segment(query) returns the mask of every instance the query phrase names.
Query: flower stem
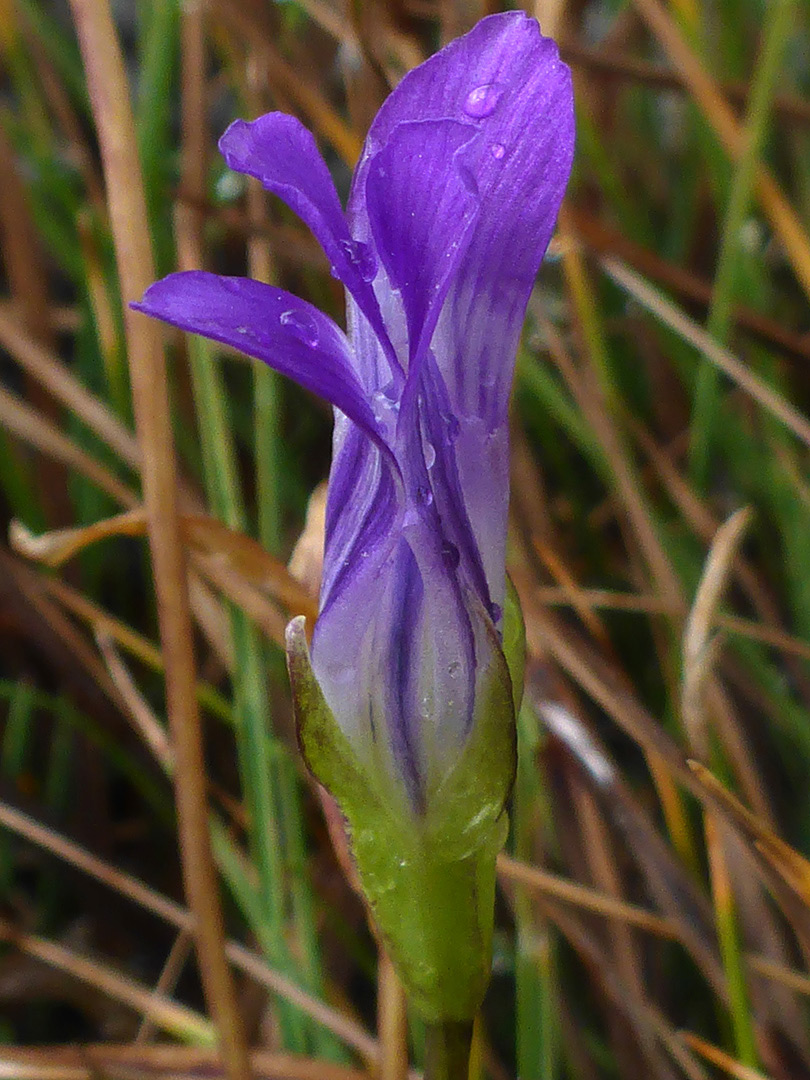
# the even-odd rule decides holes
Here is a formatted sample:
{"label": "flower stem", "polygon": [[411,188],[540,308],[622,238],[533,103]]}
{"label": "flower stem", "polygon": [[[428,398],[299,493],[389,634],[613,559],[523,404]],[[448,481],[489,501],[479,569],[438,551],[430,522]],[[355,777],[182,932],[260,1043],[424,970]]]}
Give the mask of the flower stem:
{"label": "flower stem", "polygon": [[426,1037],[425,1080],[468,1080],[473,1028],[472,1021],[445,1021],[427,1025]]}

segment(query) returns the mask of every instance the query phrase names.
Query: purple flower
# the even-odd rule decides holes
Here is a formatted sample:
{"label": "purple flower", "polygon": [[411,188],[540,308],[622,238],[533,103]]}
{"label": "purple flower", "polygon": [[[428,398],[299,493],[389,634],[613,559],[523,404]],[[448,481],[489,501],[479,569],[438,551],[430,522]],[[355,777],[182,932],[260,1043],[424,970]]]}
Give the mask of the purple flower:
{"label": "purple flower", "polygon": [[406,76],[382,107],[369,132],[345,212],[311,134],[293,117],[274,112],[251,122],[235,121],[219,146],[230,167],[255,177],[307,222],[347,291],[348,335],[315,307],[282,290],[255,281],[193,272],[172,275],[148,289],[139,310],[257,357],[335,405],[334,454],[329,484],[324,575],[312,650],[312,666],[329,707],[363,767],[373,769],[417,816],[424,813],[467,742],[500,652],[505,588],[505,543],[509,486],[507,412],[517,345],[529,293],[548,243],[569,174],[574,140],[571,80],[553,42],[542,37],[536,21],[516,12],[490,17]]}

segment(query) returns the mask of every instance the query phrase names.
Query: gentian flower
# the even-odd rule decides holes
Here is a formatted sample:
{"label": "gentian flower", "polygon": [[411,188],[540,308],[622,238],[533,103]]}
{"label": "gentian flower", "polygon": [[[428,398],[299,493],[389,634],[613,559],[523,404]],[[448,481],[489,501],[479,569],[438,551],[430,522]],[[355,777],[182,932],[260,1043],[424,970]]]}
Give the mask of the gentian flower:
{"label": "gentian flower", "polygon": [[139,310],[257,357],[333,404],[335,417],[322,590],[310,661],[300,621],[291,623],[288,652],[302,746],[311,768],[342,804],[366,894],[407,986],[426,1016],[468,1018],[480,1002],[488,975],[495,855],[504,838],[507,800],[514,771],[514,686],[519,677],[504,655],[505,551],[509,483],[507,411],[518,340],[530,291],[551,234],[569,174],[574,134],[570,73],[532,18],[514,12],[491,16],[407,75],[386,100],[371,127],[353,181],[346,213],[311,134],[292,116],[276,113],[232,124],[219,143],[229,167],[254,177],[295,211],[315,234],[347,292],[348,335],[309,302],[257,281],[198,272],[176,273],[150,287]]}

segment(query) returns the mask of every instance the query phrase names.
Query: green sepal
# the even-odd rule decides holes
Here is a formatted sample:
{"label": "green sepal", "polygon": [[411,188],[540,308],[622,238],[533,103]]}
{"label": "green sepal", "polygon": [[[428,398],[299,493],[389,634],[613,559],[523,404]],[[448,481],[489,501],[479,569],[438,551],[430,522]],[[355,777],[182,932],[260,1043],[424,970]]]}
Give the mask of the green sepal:
{"label": "green sepal", "polygon": [[347,822],[352,852],[369,907],[414,1007],[430,1022],[472,1020],[483,998],[490,972],[496,859],[509,827],[505,808],[517,766],[512,681],[497,635],[488,618],[482,621],[491,658],[476,706],[472,730],[452,770],[427,794],[425,812],[416,813],[391,777],[362,763],[332,715],[311,666],[302,617],[296,618],[287,628],[287,654],[300,746],[309,769],[336,799]]}

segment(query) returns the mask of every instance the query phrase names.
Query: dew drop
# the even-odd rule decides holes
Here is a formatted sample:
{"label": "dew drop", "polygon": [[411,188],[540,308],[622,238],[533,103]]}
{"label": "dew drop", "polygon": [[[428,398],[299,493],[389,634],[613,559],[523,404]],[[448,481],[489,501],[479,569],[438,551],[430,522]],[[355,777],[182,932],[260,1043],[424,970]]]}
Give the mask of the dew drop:
{"label": "dew drop", "polygon": [[395,416],[399,409],[400,405],[399,401],[390,397],[382,390],[378,390],[373,393],[372,398],[372,407],[376,420],[384,422]]}
{"label": "dew drop", "polygon": [[416,499],[419,504],[425,507],[429,507],[433,502],[433,494],[429,487],[425,486],[419,486],[416,490]]}
{"label": "dew drop", "polygon": [[363,281],[368,282],[372,281],[376,275],[378,267],[376,259],[369,246],[363,242],[344,239],[340,241],[340,245],[348,260],[357,271]]}
{"label": "dew drop", "polygon": [[431,443],[427,442],[424,447],[424,459],[426,468],[429,470],[434,466],[436,459],[436,452],[435,448]]}
{"label": "dew drop", "polygon": [[236,332],[241,335],[247,335],[249,331],[247,326],[240,325],[236,327]]}
{"label": "dew drop", "polygon": [[459,566],[460,560],[460,554],[456,545],[449,541],[445,540],[441,546],[441,552],[442,560],[449,569],[454,570]]}
{"label": "dew drop", "polygon": [[490,152],[495,160],[502,160],[506,152],[506,148],[502,143],[496,142],[490,145]]}
{"label": "dew drop", "polygon": [[456,676],[460,670],[461,666],[460,661],[452,661],[448,666],[448,674],[452,677]]}
{"label": "dew drop", "polygon": [[469,93],[463,107],[465,113],[475,119],[485,119],[495,111],[503,90],[491,82],[477,87]]}
{"label": "dew drop", "polygon": [[300,310],[289,310],[282,313],[279,320],[281,324],[289,329],[293,334],[310,347],[317,346],[319,339],[319,334],[317,325],[312,315],[305,311]]}

